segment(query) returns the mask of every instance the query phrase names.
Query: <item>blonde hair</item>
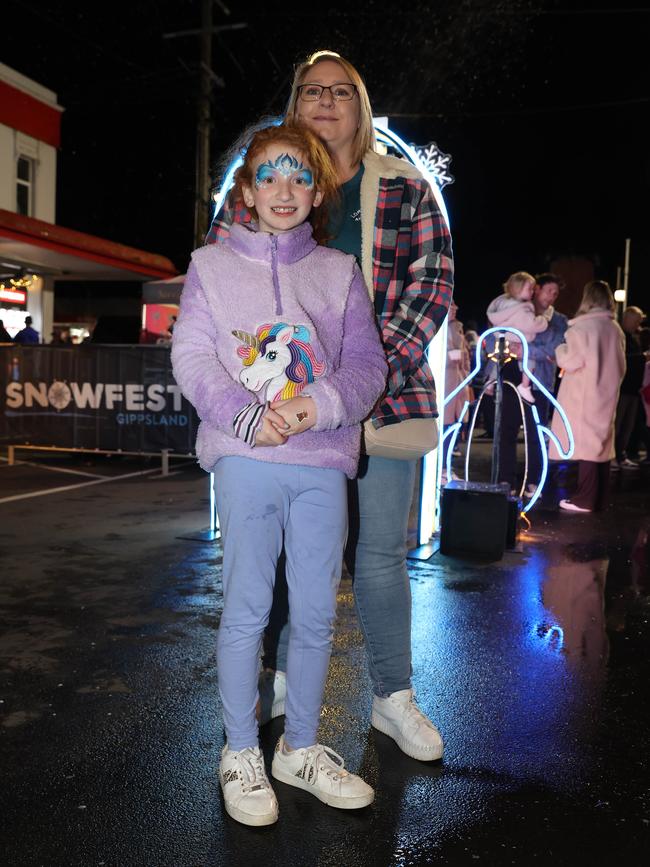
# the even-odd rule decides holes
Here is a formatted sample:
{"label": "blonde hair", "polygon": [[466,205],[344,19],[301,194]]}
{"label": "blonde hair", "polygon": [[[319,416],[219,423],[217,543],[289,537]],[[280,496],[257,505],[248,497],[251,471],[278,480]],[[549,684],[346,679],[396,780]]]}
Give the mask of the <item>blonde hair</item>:
{"label": "blonde hair", "polygon": [[299,96],[298,88],[303,82],[308,72],[316,65],[321,62],[330,61],[338,64],[356,87],[359,101],[359,125],[353,142],[352,159],[352,166],[360,163],[367,152],[374,149],[376,144],[371,106],[366,86],[360,74],[350,62],[335,52],[327,50],[322,50],[314,53],[296,67],[290,96],[287,105],[285,115],[288,120],[296,119]]}
{"label": "blonde hair", "polygon": [[[306,160],[313,174],[315,188],[323,194],[320,207],[311,209],[309,220],[312,224],[314,237],[318,243],[324,243],[329,239],[327,228],[330,209],[338,203],[339,196],[337,175],[331,158],[324,144],[317,135],[303,125],[292,122],[258,129],[253,133],[243,157],[243,163],[237,170],[234,177],[234,198],[237,203],[243,203],[243,186],[253,187],[255,162],[260,155],[270,145],[281,144],[295,148]],[[255,207],[247,208],[254,220],[258,218]]]}
{"label": "blonde hair", "polygon": [[514,293],[518,288],[522,287],[525,283],[530,282],[534,287],[535,283],[535,278],[530,273],[523,271],[512,273],[503,284],[504,293],[512,297],[516,297]]}
{"label": "blonde hair", "polygon": [[576,313],[576,316],[582,315],[589,312],[594,309],[604,309],[614,313],[615,309],[615,303],[613,294],[609,285],[606,281],[596,280],[587,283],[584,288],[580,305]]}

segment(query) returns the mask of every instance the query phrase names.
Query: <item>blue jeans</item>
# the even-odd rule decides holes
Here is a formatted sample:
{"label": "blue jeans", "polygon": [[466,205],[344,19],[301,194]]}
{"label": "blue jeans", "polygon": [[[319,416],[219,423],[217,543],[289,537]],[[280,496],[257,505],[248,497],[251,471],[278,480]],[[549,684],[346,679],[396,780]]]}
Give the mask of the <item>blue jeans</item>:
{"label": "blue jeans", "polygon": [[338,470],[269,463],[246,458],[226,457],[218,461],[214,471],[219,517],[223,535],[223,585],[224,605],[218,634],[217,657],[219,683],[228,747],[236,751],[259,744],[255,712],[261,642],[271,609],[276,568],[284,542],[289,603],[292,615],[287,658],[286,740],[295,749],[315,744],[324,688],[329,662],[336,609],[336,595],[340,578],[347,527],[345,475]]}
{"label": "blue jeans", "polygon": [[[414,486],[417,462],[374,457],[361,457],[358,478],[348,483],[349,529],[346,563],[353,578],[353,588],[359,623],[364,636],[374,693],[381,697],[411,687],[411,594],[406,562],[408,521]],[[279,574],[269,627],[265,636],[265,666],[284,671],[287,663],[288,621],[285,590]]]}

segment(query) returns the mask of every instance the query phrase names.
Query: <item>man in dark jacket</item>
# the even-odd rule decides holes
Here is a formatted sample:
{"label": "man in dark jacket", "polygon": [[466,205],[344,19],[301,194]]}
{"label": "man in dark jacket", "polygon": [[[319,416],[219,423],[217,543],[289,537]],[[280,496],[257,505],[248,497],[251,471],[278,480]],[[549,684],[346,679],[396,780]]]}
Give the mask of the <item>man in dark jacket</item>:
{"label": "man in dark jacket", "polygon": [[30,345],[39,344],[39,333],[32,326],[32,317],[28,315],[25,319],[25,327],[17,333],[14,339],[15,343]]}

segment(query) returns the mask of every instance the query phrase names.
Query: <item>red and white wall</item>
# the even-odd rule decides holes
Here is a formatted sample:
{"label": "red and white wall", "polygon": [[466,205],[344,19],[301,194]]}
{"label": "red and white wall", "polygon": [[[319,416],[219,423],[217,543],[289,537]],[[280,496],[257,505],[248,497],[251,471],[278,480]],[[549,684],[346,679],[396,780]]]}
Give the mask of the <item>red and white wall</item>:
{"label": "red and white wall", "polygon": [[[0,208],[52,223],[56,223],[56,194],[57,150],[60,144],[61,117],[63,109],[58,103],[55,93],[0,62]],[[26,312],[33,317],[34,325],[41,334],[51,326],[53,301],[51,281],[43,279],[34,282],[28,293],[26,310],[0,303],[0,317],[11,333],[23,326]],[[0,264],[0,270],[3,274],[8,269]]]}

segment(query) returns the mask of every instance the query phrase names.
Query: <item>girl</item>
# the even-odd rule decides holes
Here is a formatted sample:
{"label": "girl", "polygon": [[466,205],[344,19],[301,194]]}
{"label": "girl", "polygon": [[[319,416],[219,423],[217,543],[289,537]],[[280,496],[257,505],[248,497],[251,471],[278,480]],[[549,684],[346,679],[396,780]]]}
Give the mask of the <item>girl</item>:
{"label": "girl", "polygon": [[[560,509],[575,512],[588,512],[606,507],[609,482],[610,461],[614,456],[614,429],[616,410],[620,387],[625,371],[625,337],[614,317],[615,302],[609,285],[603,281],[592,281],[585,286],[580,306],[565,335],[565,342],[555,349],[558,366],[564,370],[557,399],[567,414],[575,439],[575,450],[572,459],[578,461],[578,486],[571,498],[560,500]],[[563,424],[555,414],[550,428],[564,444],[566,436]],[[548,456],[553,460],[562,459],[551,442]]]}
{"label": "girl", "polygon": [[[527,341],[533,341],[536,335],[546,330],[548,326],[548,318],[543,315],[536,315],[532,301],[535,277],[524,271],[512,274],[503,285],[504,293],[493,300],[487,308],[487,318],[493,326],[515,327],[522,332]],[[520,361],[519,366],[522,371],[521,382],[517,386],[517,390],[525,402],[531,404],[535,402],[530,385],[530,379],[524,372]],[[509,340],[516,352],[520,347],[520,342],[514,335],[510,335]],[[534,364],[529,359],[528,364],[530,370],[534,369]]]}
{"label": "girl", "polygon": [[227,741],[222,753],[220,779],[227,813],[247,825],[266,825],[277,821],[278,806],[264,769],[255,714],[261,639],[269,617],[277,561],[284,542],[291,617],[287,670],[286,726],[275,752],[271,773],[275,778],[313,793],[323,802],[342,808],[360,808],[372,802],[374,791],[358,777],[344,770],[342,757],[317,743],[317,729],[331,646],[336,597],[347,530],[346,479],[356,474],[360,442],[360,425],[384,390],[387,369],[367,291],[353,257],[318,245],[337,183],[328,153],[317,137],[302,127],[285,125],[258,130],[253,136],[235,180],[235,197],[250,210],[254,223],[232,227],[229,238],[222,245],[205,247],[193,253],[174,333],[172,356],[175,378],[201,418],[196,447],[201,467],[214,472],[223,542],[224,607],[218,637],[218,670]]}

